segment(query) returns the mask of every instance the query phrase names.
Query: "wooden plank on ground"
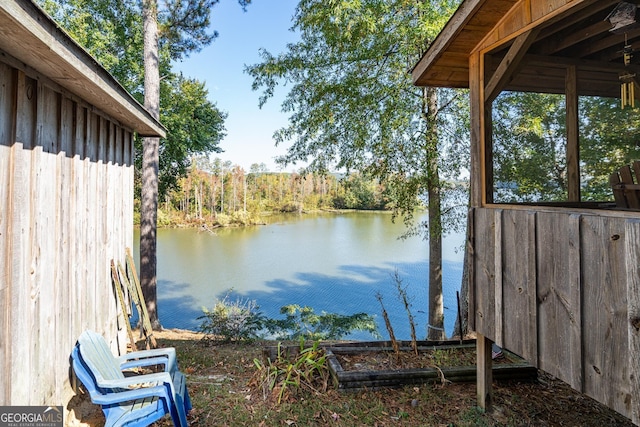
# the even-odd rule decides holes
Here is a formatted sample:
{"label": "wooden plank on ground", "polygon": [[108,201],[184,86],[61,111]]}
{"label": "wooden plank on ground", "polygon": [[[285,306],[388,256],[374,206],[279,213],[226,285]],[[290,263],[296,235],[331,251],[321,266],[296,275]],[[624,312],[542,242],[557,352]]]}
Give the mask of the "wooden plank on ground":
{"label": "wooden plank on ground", "polygon": [[630,375],[631,384],[629,393],[623,400],[629,399],[629,404],[631,408],[627,415],[636,425],[640,425],[640,312],[640,220],[628,220],[625,225],[626,266],[628,326],[628,346],[629,350],[628,361],[631,370]]}

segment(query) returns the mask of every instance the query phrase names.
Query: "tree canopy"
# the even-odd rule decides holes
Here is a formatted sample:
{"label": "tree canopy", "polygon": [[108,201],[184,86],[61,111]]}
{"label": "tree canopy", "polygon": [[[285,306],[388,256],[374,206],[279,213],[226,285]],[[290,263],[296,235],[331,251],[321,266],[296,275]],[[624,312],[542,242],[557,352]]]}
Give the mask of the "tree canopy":
{"label": "tree canopy", "polygon": [[[167,138],[160,141],[159,178],[159,196],[164,197],[186,171],[191,155],[195,153],[220,153],[219,143],[225,134],[224,123],[227,114],[218,109],[214,103],[208,100],[209,95],[203,83],[173,72],[171,63],[199,50],[216,38],[217,34],[209,29],[210,8],[219,0],[197,0],[181,1],[174,0],[164,2],[158,14],[159,26],[159,62],[161,79],[160,86],[160,120],[167,129]],[[114,2],[102,0],[40,0],[40,4],[51,14],[70,35],[103,65],[139,102],[143,102],[144,65],[142,59],[143,43],[141,2],[130,0]],[[141,140],[136,140],[136,170],[140,170],[142,159]],[[249,0],[240,0],[239,4],[243,7],[249,4]]]}
{"label": "tree canopy", "polygon": [[[459,116],[447,117],[438,105],[451,106],[451,99],[438,100],[438,94],[447,99],[452,92],[415,87],[408,72],[440,30],[459,2],[447,0],[431,1],[397,0],[301,0],[296,10],[293,29],[300,33],[301,41],[288,45],[287,51],[276,56],[265,50],[261,51],[262,62],[245,68],[254,80],[252,88],[263,91],[259,101],[262,106],[274,93],[278,84],[292,84],[282,106],[284,112],[290,113],[288,126],[275,133],[276,143],[291,142],[289,149],[279,160],[284,165],[305,161],[311,170],[324,171],[334,168],[360,172],[368,178],[378,179],[389,187],[389,199],[395,212],[403,215],[407,223],[411,222],[415,208],[426,203],[429,209],[429,222],[412,229],[429,236],[430,254],[429,294],[430,338],[437,339],[442,335],[441,210],[441,192],[444,187],[439,170],[445,171],[450,179],[456,177],[465,163],[458,160],[451,162],[448,154],[461,152],[447,149],[464,141],[464,136],[440,131],[443,125],[455,122]],[[432,336],[431,331],[440,331]]]}
{"label": "tree canopy", "polygon": [[[281,108],[290,115],[288,126],[275,132],[276,143],[292,142],[290,149],[278,160],[284,165],[307,162],[310,169],[322,171],[337,169],[361,172],[369,176],[395,183],[398,207],[407,215],[421,202],[418,197],[425,187],[420,183],[424,176],[426,156],[425,135],[427,124],[423,117],[423,90],[414,86],[408,72],[450,15],[458,1],[419,2],[402,0],[386,0],[334,1],[302,0],[297,7],[292,30],[300,32],[301,40],[288,46],[287,51],[276,56],[265,50],[261,51],[262,62],[247,67],[246,71],[254,78],[253,89],[262,91],[259,102],[262,106],[274,93],[279,84],[292,84]],[[455,177],[459,171],[450,165],[461,163],[456,160],[445,167],[449,177]],[[453,139],[454,145],[465,138],[459,136]]]}

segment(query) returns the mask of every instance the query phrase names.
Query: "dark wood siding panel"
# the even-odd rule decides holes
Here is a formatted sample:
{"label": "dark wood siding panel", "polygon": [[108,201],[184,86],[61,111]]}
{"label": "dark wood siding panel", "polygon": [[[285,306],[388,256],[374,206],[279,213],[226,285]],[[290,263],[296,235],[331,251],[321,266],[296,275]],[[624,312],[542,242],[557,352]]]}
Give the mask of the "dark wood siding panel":
{"label": "dark wood siding panel", "polygon": [[[56,198],[60,200],[60,204],[56,226],[58,238],[57,243],[58,262],[57,267],[59,271],[56,277],[56,292],[55,297],[58,314],[56,321],[58,338],[62,343],[74,342],[76,338],[74,319],[77,307],[74,302],[76,286],[70,286],[74,282],[72,278],[77,259],[75,255],[73,242],[75,238],[75,232],[74,219],[77,215],[76,206],[77,189],[74,180],[74,129],[75,105],[70,99],[62,97],[60,103],[59,143],[60,149],[57,155],[57,167],[58,181]],[[62,401],[62,390],[69,387],[69,375],[65,375],[65,371],[68,360],[61,351],[55,353],[55,388],[58,392],[57,398]]]}
{"label": "dark wood siding panel", "polygon": [[30,346],[22,344],[26,337],[31,337],[34,333],[31,329],[32,308],[30,295],[35,286],[32,277],[32,257],[34,249],[31,245],[31,226],[34,213],[32,205],[32,148],[35,144],[35,135],[37,86],[35,81],[18,72],[16,78],[16,111],[15,116],[16,142],[11,149],[11,170],[10,209],[11,233],[7,240],[11,267],[10,287],[11,301],[10,313],[12,350],[11,355],[11,367],[9,379],[12,394],[7,404],[29,404],[30,400],[31,380],[32,370],[30,366],[31,354],[34,349]]}
{"label": "dark wood siding panel", "polygon": [[[32,253],[30,261],[30,307],[31,337],[38,342],[38,347],[50,348],[57,335],[55,318],[56,314],[55,288],[56,276],[59,272],[59,255],[56,250],[56,242],[58,238],[56,226],[60,200],[56,198],[57,176],[56,172],[57,156],[52,152],[57,151],[59,122],[58,115],[59,97],[54,91],[38,82],[36,113],[36,145],[32,148],[31,183],[32,190],[29,194],[33,212],[30,223],[31,232],[30,245]],[[38,390],[38,393],[30,393],[30,404],[36,404],[44,398],[48,401],[52,400],[55,393],[55,381],[50,381],[52,355],[42,351],[32,351],[30,363],[31,370],[30,383],[30,390]]]}
{"label": "dark wood siding panel", "polygon": [[475,295],[475,321],[476,331],[494,340],[495,334],[495,247],[494,243],[495,239],[495,210],[478,208],[474,212],[475,245],[476,249],[474,253]]}
{"label": "dark wood siding panel", "polygon": [[638,367],[640,356],[640,244],[640,220],[627,220],[625,227],[625,233],[627,280],[628,330],[629,344],[629,354],[628,361],[631,368],[630,377],[631,386],[628,398],[631,412],[628,416],[633,420],[636,425],[640,425],[640,375],[638,372]]}
{"label": "dark wood siding panel", "polygon": [[538,364],[540,368],[567,382],[578,390],[582,390],[581,349],[581,316],[580,279],[578,271],[580,264],[579,217],[556,213],[537,213],[538,267],[538,290],[537,294],[539,347]]}
{"label": "dark wood siding panel", "polygon": [[[625,243],[626,239],[624,219],[593,216],[584,216],[581,225],[582,243],[583,298],[584,358],[584,389],[585,393],[612,408],[624,414],[629,414],[631,409],[628,397],[630,393],[630,371],[628,349],[627,298],[626,286]],[[637,375],[637,365],[634,370]]]}
{"label": "dark wood siding panel", "polygon": [[535,365],[537,361],[537,325],[536,300],[536,266],[535,213],[526,211],[514,211],[504,210],[502,218],[502,246],[503,256],[502,291],[503,305],[502,309],[503,341],[505,347],[521,356]]}
{"label": "dark wood siding panel", "polygon": [[[6,336],[11,336],[10,308],[11,304],[10,280],[11,276],[11,261],[9,248],[7,244],[11,230],[11,211],[10,204],[11,198],[10,183],[12,139],[14,109],[15,75],[10,67],[0,63],[0,206],[3,206],[0,210],[0,329]],[[11,346],[9,342],[0,339],[0,368],[5,372],[11,372]],[[8,402],[10,394],[10,381],[3,381],[0,387],[0,402]]]}

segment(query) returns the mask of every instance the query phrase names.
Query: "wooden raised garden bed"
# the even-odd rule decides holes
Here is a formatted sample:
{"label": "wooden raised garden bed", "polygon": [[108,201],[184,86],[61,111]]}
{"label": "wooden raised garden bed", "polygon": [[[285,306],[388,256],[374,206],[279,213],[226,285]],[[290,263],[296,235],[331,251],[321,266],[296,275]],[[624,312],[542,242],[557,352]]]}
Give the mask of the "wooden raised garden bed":
{"label": "wooden raised garden bed", "polygon": [[[447,381],[456,382],[472,382],[476,380],[476,352],[474,339],[461,342],[439,342],[419,341],[417,357],[411,348],[411,343],[407,341],[400,342],[400,355],[395,355],[390,341],[383,341],[337,344],[325,347],[330,370],[334,384],[338,389],[346,391],[366,388],[370,389]],[[514,354],[503,350],[504,356],[493,363],[493,377],[499,380],[534,380],[537,376],[537,369]]]}

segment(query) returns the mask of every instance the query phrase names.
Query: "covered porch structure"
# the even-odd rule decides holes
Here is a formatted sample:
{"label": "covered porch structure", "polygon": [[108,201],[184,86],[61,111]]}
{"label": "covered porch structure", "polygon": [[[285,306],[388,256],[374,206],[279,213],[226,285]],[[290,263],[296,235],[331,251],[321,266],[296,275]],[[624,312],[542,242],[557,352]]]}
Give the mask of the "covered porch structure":
{"label": "covered porch structure", "polygon": [[[471,277],[469,300],[470,328],[478,333],[478,395],[480,407],[491,406],[491,342],[496,342],[528,360],[537,367],[567,382],[575,389],[611,407],[640,426],[640,211],[617,208],[613,201],[583,201],[584,184],[581,179],[579,96],[623,98],[629,109],[639,89],[634,77],[640,70],[637,59],[627,55],[640,47],[640,29],[635,22],[613,22],[611,13],[617,9],[635,10],[636,0],[622,4],[617,0],[464,0],[412,72],[415,85],[469,89],[471,113],[471,191],[469,257]],[[496,97],[505,91],[563,94],[566,108],[566,199],[562,201],[525,203],[497,200],[494,152],[493,108]]]}

